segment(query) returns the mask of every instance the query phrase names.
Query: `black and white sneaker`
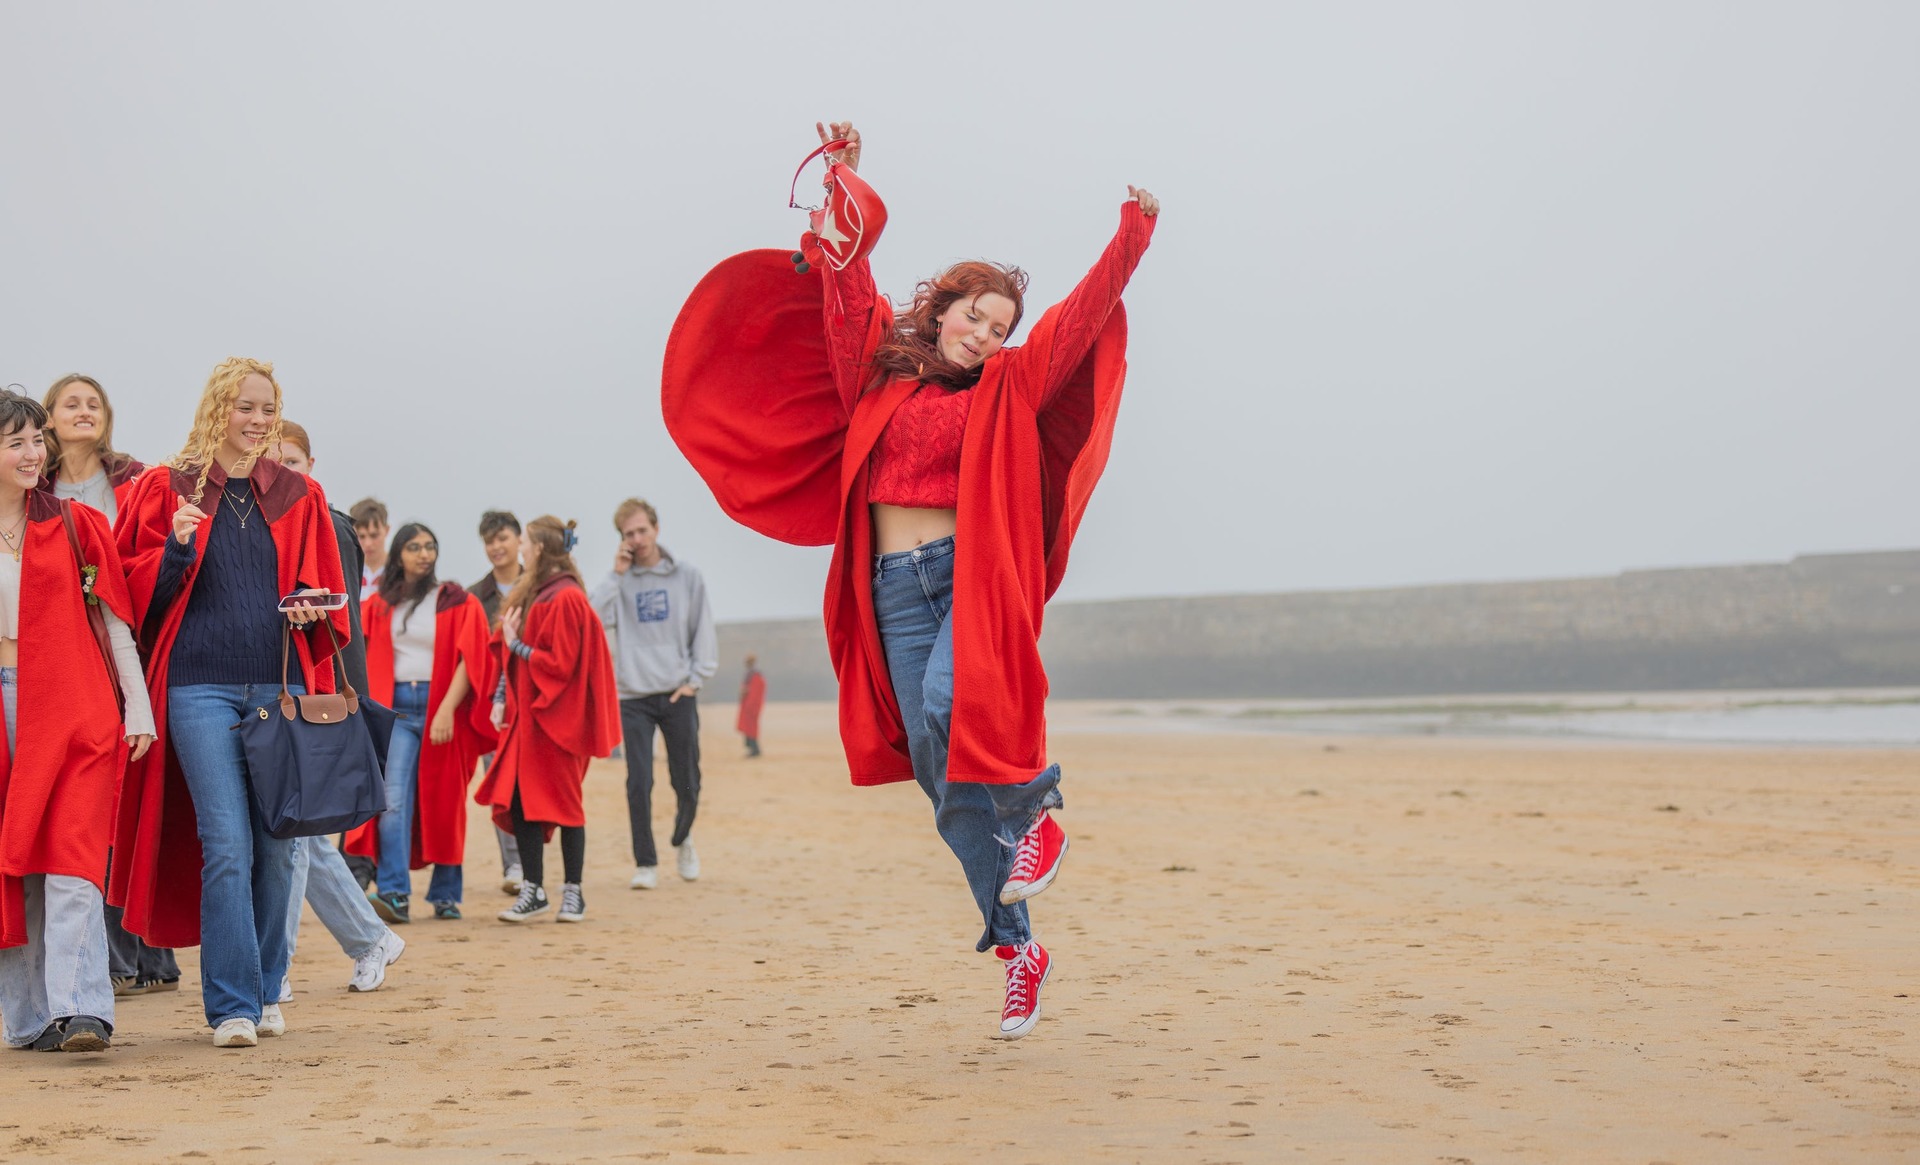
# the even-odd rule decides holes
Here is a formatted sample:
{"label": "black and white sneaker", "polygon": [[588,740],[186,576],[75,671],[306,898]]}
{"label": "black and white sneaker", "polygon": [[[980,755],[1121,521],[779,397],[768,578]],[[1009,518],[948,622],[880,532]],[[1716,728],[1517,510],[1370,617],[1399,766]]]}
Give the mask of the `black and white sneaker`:
{"label": "black and white sneaker", "polygon": [[500,921],[511,923],[521,923],[529,921],[551,909],[551,905],[542,887],[530,881],[524,881],[514,905],[497,915]]}
{"label": "black and white sneaker", "polygon": [[93,1016],[79,1015],[67,1019],[63,1026],[63,1038],[59,1046],[62,1052],[93,1052],[107,1050],[110,1046],[110,1030],[102,1020]]}
{"label": "black and white sneaker", "polygon": [[581,885],[573,883],[563,884],[562,898],[557,921],[564,923],[584,921],[584,898]]}

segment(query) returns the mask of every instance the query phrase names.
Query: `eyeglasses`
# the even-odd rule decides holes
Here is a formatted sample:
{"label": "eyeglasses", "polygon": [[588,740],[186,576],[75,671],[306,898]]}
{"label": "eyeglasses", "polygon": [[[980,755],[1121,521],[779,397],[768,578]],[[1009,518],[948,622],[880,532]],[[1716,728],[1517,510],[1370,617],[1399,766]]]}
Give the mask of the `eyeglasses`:
{"label": "eyeglasses", "polygon": [[437,552],[437,542],[409,542],[403,546],[403,550],[408,553]]}

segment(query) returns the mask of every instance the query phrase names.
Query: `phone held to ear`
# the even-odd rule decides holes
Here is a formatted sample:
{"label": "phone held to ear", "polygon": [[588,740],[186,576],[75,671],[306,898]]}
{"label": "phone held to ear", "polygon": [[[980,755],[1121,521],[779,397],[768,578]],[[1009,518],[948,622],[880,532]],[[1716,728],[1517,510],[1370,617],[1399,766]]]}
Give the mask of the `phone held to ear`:
{"label": "phone held to ear", "polygon": [[343,609],[347,605],[348,596],[342,592],[321,592],[317,593],[298,593],[287,596],[280,601],[277,609],[283,613],[305,610],[330,611]]}

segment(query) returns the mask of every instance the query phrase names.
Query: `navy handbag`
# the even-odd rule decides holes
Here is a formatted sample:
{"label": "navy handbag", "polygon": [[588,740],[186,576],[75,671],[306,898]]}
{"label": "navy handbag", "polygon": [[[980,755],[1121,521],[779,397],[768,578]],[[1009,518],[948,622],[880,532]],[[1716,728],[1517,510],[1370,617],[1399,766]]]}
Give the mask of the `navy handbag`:
{"label": "navy handbag", "polygon": [[327,695],[292,695],[287,686],[292,627],[283,630],[282,688],[277,705],[251,714],[239,724],[253,802],[270,836],[279,839],[335,834],[358,826],[382,813],[386,807],[383,772],[383,749],[376,746],[370,722],[375,716],[348,681],[331,621],[324,621],[335,648],[333,660],[341,692]]}

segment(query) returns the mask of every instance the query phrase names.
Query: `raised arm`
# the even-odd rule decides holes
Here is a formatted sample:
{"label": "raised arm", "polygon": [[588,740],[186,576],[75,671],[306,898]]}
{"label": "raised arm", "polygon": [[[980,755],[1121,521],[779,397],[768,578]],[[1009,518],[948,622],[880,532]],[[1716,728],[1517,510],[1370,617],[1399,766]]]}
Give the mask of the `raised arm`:
{"label": "raised arm", "polygon": [[[814,256],[813,268],[819,271],[824,284],[823,319],[835,384],[849,413],[865,385],[866,369],[875,347],[874,328],[876,312],[892,310],[879,295],[868,261],[864,256],[837,272],[820,256]],[[848,141],[847,148],[832,155],[833,160],[857,171],[861,150],[861,136],[849,121],[815,125],[822,144],[836,140]]]}
{"label": "raised arm", "polygon": [[1119,228],[1092,269],[1063,301],[1048,310],[1034,327],[1025,342],[1008,354],[1012,383],[1028,394],[1036,410],[1046,407],[1071,378],[1089,352],[1118,302],[1152,235],[1160,203],[1146,191],[1129,187],[1131,198],[1123,204]]}

